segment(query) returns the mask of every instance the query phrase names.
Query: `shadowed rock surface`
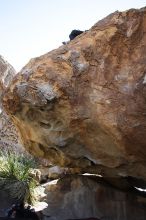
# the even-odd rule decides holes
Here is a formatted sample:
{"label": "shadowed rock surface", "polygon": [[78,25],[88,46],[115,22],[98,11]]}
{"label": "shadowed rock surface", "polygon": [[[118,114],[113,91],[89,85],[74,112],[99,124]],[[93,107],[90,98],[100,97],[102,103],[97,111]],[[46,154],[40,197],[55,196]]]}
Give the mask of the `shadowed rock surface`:
{"label": "shadowed rock surface", "polygon": [[6,110],[11,117],[21,133],[23,142],[27,150],[36,156],[48,159],[53,163],[65,167],[77,167],[81,169],[81,172],[91,172],[99,174],[105,177],[131,176],[138,178],[146,179],[146,140],[145,136],[146,132],[146,84],[146,8],[138,10],[134,9],[123,12],[116,12],[108,16],[96,24],[88,31],[77,37],[68,44],[30,61],[15,78],[4,96],[3,103]]}
{"label": "shadowed rock surface", "polygon": [[3,191],[1,188],[0,191],[0,217],[5,217],[8,209],[12,206],[11,205],[15,203],[16,202],[12,199],[8,193],[9,192]]}
{"label": "shadowed rock surface", "polygon": [[115,189],[109,186],[105,181],[98,177],[94,178],[90,177],[73,175],[74,176],[68,176],[58,181],[57,185],[51,185],[46,188],[47,195],[47,199],[48,207],[43,212],[45,216],[45,220],[54,220],[73,219],[93,219],[95,218],[103,220],[145,220],[146,216],[146,198],[141,197],[137,196],[131,192],[126,192]]}

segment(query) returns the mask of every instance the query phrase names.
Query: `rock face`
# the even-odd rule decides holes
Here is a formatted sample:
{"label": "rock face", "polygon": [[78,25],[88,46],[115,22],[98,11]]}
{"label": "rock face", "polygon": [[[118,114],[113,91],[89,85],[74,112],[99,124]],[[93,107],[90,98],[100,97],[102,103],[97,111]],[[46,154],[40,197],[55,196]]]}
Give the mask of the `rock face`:
{"label": "rock face", "polygon": [[19,148],[19,152],[24,152],[24,148],[22,147],[21,140],[20,136],[17,129],[10,118],[3,109],[1,98],[2,94],[4,91],[8,86],[9,85],[16,74],[16,72],[12,66],[1,56],[0,57],[0,113],[0,149],[8,149],[12,151],[13,150],[17,151]]}
{"label": "rock face", "polygon": [[99,179],[97,184],[96,179],[90,177],[82,176],[69,176],[63,179],[60,179],[57,185],[52,185],[48,186],[46,190],[47,194],[47,199],[48,207],[42,212],[46,216],[45,220],[76,219],[85,219],[93,217],[99,220],[132,220],[146,220],[146,198],[136,196],[131,193],[122,192],[106,185],[106,183],[101,183]]}
{"label": "rock face", "polygon": [[25,152],[25,148],[23,147],[21,142],[21,138],[19,134],[19,132],[8,115],[3,111],[0,115],[0,149],[12,151],[18,152],[20,153]]}
{"label": "rock face", "polygon": [[10,84],[13,78],[16,74],[16,72],[12,66],[0,55],[0,94],[2,94],[3,90]]}
{"label": "rock face", "polygon": [[146,132],[146,8],[138,10],[134,9],[123,12],[116,12],[110,15],[96,24],[88,31],[80,35],[68,44],[60,47],[40,57],[31,60],[15,78],[5,94],[3,101],[4,106],[8,114],[10,114],[15,124],[21,133],[24,144],[28,151],[35,155],[49,159],[54,164],[66,167],[78,167],[82,171],[98,173],[104,176],[131,176],[146,179],[146,140],[145,136]]}

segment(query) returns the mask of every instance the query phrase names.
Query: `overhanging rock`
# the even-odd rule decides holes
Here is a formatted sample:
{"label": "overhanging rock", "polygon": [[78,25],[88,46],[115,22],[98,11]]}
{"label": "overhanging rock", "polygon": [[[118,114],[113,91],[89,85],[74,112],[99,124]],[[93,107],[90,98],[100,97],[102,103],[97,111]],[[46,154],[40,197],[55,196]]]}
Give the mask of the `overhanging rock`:
{"label": "overhanging rock", "polygon": [[69,43],[40,57],[31,60],[14,79],[12,84],[7,90],[3,99],[3,103],[6,110],[11,116],[21,133],[24,144],[28,151],[35,155],[49,159],[55,164],[65,167],[77,167],[87,172],[99,173],[103,176],[131,176],[146,179],[146,70],[146,8],[138,10],[134,9],[123,12],[116,12],[110,15],[96,24],[88,31],[82,34]]}

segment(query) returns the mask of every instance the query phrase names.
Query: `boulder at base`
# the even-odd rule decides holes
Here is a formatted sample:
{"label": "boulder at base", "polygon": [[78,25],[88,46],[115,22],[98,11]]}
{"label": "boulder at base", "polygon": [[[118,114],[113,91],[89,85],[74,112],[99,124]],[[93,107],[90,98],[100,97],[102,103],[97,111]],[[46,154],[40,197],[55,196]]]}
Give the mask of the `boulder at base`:
{"label": "boulder at base", "polygon": [[59,180],[56,185],[50,185],[46,187],[47,199],[48,207],[42,212],[45,216],[45,220],[53,220],[76,219],[92,219],[96,218],[100,220],[145,220],[146,218],[146,198],[141,197],[129,192],[120,191],[111,187],[102,180],[102,178],[72,175],[73,176],[67,176]]}

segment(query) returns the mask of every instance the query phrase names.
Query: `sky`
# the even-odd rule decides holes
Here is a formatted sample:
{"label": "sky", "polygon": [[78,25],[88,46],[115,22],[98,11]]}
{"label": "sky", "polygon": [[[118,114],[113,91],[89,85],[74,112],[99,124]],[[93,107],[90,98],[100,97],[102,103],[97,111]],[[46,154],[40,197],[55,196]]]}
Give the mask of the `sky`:
{"label": "sky", "polygon": [[69,40],[69,36],[70,32],[74,29],[87,30],[92,26],[99,20],[103,18],[109,14],[117,10],[121,11],[126,10],[132,8],[140,8],[146,6],[146,1],[142,0],[0,0],[0,53],[18,72],[25,65],[26,65],[31,58],[36,57],[48,52],[53,49],[57,48],[61,45],[63,41]]}

